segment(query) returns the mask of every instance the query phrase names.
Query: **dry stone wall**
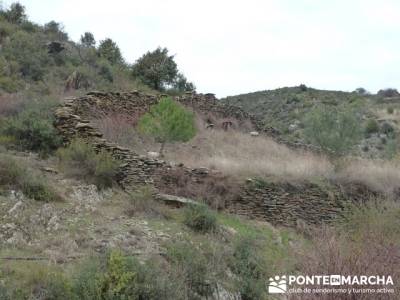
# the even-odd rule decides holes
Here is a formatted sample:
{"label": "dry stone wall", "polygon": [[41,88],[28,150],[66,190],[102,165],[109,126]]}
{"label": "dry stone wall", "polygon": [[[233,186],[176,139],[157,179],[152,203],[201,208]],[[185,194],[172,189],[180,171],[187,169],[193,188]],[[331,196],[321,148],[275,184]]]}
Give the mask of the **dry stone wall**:
{"label": "dry stone wall", "polygon": [[127,188],[140,184],[152,183],[152,179],[151,175],[155,169],[165,165],[165,162],[138,155],[131,150],[110,142],[104,139],[102,133],[89,121],[93,116],[93,114],[100,113],[104,114],[114,112],[121,112],[130,113],[147,110],[149,106],[159,101],[155,96],[141,94],[136,91],[129,93],[110,93],[92,92],[83,97],[66,99],[63,105],[55,111],[56,120],[55,125],[63,137],[65,144],[75,138],[81,138],[85,140],[94,147],[96,151],[106,151],[111,153],[114,157],[122,162],[118,178],[120,185]]}
{"label": "dry stone wall", "polygon": [[[130,190],[140,185],[147,184],[154,184],[156,178],[160,173],[165,175],[161,178],[168,178],[168,173],[177,168],[182,169],[184,174],[195,184],[201,186],[213,179],[212,174],[203,169],[189,169],[183,166],[179,167],[174,167],[163,161],[139,155],[130,149],[124,148],[103,138],[102,133],[89,121],[98,114],[119,113],[139,115],[146,112],[150,106],[158,102],[162,96],[143,94],[137,91],[122,93],[113,93],[91,92],[82,97],[68,98],[55,112],[55,125],[66,143],[75,138],[82,138],[92,145],[96,151],[108,151],[121,162],[118,181],[123,188]],[[360,193],[350,195],[338,185],[328,190],[334,191],[330,193],[317,185],[309,184],[294,185],[289,183],[283,184],[255,184],[252,180],[241,186],[235,197],[230,197],[224,204],[223,208],[230,212],[266,220],[274,224],[293,225],[299,220],[303,220],[307,223],[318,223],[331,220],[343,211],[349,201]],[[238,123],[250,122],[253,128],[262,132],[264,127],[260,121],[237,107],[220,104],[213,94],[200,94],[190,93],[175,99],[184,105],[204,114],[211,113],[222,118],[234,118]],[[274,136],[275,131],[267,129],[263,131]],[[164,186],[168,186],[173,189],[170,182],[165,182]],[[161,180],[156,180],[159,184]]]}

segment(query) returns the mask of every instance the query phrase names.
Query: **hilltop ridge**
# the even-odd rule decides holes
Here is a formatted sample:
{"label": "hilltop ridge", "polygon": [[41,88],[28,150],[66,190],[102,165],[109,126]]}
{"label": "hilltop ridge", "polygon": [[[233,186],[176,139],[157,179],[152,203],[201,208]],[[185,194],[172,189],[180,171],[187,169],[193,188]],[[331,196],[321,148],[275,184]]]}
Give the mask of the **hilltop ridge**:
{"label": "hilltop ridge", "polygon": [[[259,91],[222,98],[221,102],[239,107],[261,119],[265,125],[276,129],[279,137],[288,141],[303,143],[309,143],[304,135],[304,121],[313,110],[323,107],[352,112],[360,115],[362,126],[365,132],[365,136],[355,148],[353,153],[359,156],[374,158],[390,157],[392,149],[398,145],[397,135],[399,120],[400,98],[397,93],[384,93],[392,89],[382,90],[377,94],[370,94],[362,89],[352,92],[320,90],[303,85],[298,86],[280,88],[272,90]],[[393,128],[390,134],[391,138],[388,138],[385,128]]]}

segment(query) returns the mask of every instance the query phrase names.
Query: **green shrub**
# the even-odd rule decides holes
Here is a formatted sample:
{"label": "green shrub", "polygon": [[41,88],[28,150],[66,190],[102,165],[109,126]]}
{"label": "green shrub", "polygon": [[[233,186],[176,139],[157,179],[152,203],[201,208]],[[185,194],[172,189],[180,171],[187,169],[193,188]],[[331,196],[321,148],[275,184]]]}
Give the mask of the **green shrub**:
{"label": "green shrub", "polygon": [[113,158],[110,153],[103,151],[96,153],[93,148],[82,140],[77,139],[71,142],[67,148],[59,149],[57,153],[61,168],[70,176],[78,178],[94,184],[100,189],[104,188],[111,187],[115,181],[119,167],[118,161]]}
{"label": "green shrub", "polygon": [[44,39],[42,35],[29,33],[21,30],[19,30],[10,36],[10,41],[6,43],[3,49],[5,58],[8,60],[17,62],[17,69],[15,73],[20,73],[22,77],[36,81],[42,80],[46,72],[46,67],[49,62],[49,57],[46,50],[43,46]]}
{"label": "green shrub", "polygon": [[394,131],[394,129],[393,125],[387,122],[384,122],[381,126],[381,131],[386,134],[392,134]]}
{"label": "green shrub", "polygon": [[187,242],[176,242],[167,246],[167,258],[171,263],[173,268],[178,274],[181,280],[185,282],[188,289],[186,292],[188,295],[187,299],[203,299],[199,296],[210,296],[213,292],[215,287],[210,283],[215,282],[213,275],[217,266],[211,265],[204,254],[192,244]]}
{"label": "green shrub", "polygon": [[93,160],[94,168],[94,172],[95,184],[100,188],[104,188],[111,187],[116,178],[118,171],[119,165],[113,157],[107,152],[101,152],[96,154]]}
{"label": "green shrub", "polygon": [[338,155],[343,154],[350,150],[352,146],[356,144],[361,140],[362,132],[359,118],[354,111],[341,111],[336,108],[324,106],[315,109],[307,115],[304,121],[305,128],[304,129],[304,133],[308,141],[318,146],[332,154]]}
{"label": "green shrub", "polygon": [[217,218],[215,213],[209,209],[206,205],[195,204],[191,204],[186,207],[184,215],[184,224],[196,231],[201,232],[207,232],[214,231],[217,227]]}
{"label": "green shrub", "polygon": [[53,120],[47,116],[39,109],[33,109],[29,108],[16,115],[18,116],[13,116],[6,119],[0,131],[0,134],[14,138],[17,147],[24,150],[36,151],[43,155],[47,155],[56,149],[61,145],[62,140],[53,125]]}
{"label": "green shrub", "polygon": [[21,179],[19,183],[23,193],[30,198],[39,201],[43,201],[48,202],[61,200],[60,196],[56,193],[54,189],[41,177],[36,174],[32,173],[26,173]]}
{"label": "green shrub", "polygon": [[61,198],[58,194],[48,183],[42,176],[23,165],[7,155],[0,155],[0,188],[8,190],[11,189],[19,189],[28,197],[38,201],[44,201],[48,202],[61,200]]}
{"label": "green shrub", "polygon": [[396,97],[400,95],[396,88],[387,88],[386,89],[382,89],[377,92],[377,95],[383,97]]}
{"label": "green shrub", "polygon": [[169,98],[164,98],[157,104],[153,105],[150,109],[150,111],[141,117],[138,124],[139,131],[154,137],[161,145],[160,153],[162,156],[164,146],[166,142],[173,142],[180,141],[185,142],[193,138],[196,132],[194,121],[194,114],[188,111],[181,105]]}
{"label": "green shrub", "polygon": [[337,231],[344,235],[348,235],[350,241],[355,242],[359,242],[361,237],[366,237],[390,244],[400,244],[400,207],[397,202],[393,202],[389,200],[377,199],[373,199],[367,201],[361,205],[352,205],[344,215],[337,223]]}
{"label": "green shrub", "polygon": [[241,295],[241,299],[246,300],[259,299],[263,299],[265,295],[266,266],[265,260],[262,256],[260,247],[256,240],[253,238],[241,236],[234,242],[233,257],[231,263],[230,263],[232,271],[238,276],[237,286]]}
{"label": "green shrub", "polygon": [[366,134],[370,134],[379,132],[379,126],[378,122],[374,119],[369,119],[365,127],[365,130]]}
{"label": "green shrub", "polygon": [[83,265],[73,281],[72,288],[74,295],[77,299],[87,300],[98,299],[110,300],[135,299],[151,300],[166,299],[184,299],[180,295],[181,291],[177,288],[177,282],[174,277],[169,276],[154,260],[149,260],[141,264],[137,259],[124,255],[119,251],[114,250],[107,255],[106,260],[97,261],[92,259]]}
{"label": "green shrub", "polygon": [[158,202],[154,200],[153,190],[149,186],[145,186],[137,188],[134,192],[129,194],[130,205],[125,211],[127,215],[131,217],[137,214],[144,213],[148,215],[160,215],[161,208]]}
{"label": "green shrub", "polygon": [[5,300],[12,300],[12,296],[11,296],[9,291],[7,287],[6,287],[2,284],[0,282],[0,299]]}
{"label": "green shrub", "polygon": [[392,107],[388,107],[387,110],[388,115],[389,114],[393,114],[394,112],[394,108]]}
{"label": "green shrub", "polygon": [[13,159],[10,156],[1,154],[0,157],[0,186],[7,188],[12,188],[19,185],[20,180],[24,174],[24,169]]}
{"label": "green shrub", "polygon": [[108,258],[105,271],[98,281],[98,288],[101,294],[101,298],[110,299],[123,299],[122,296],[129,297],[129,296],[133,298],[136,292],[135,281],[137,275],[134,270],[138,267],[132,265],[138,262],[129,259],[123,256],[121,252],[113,251]]}
{"label": "green shrub", "polygon": [[354,92],[360,95],[368,95],[369,93],[365,88],[361,87],[357,88],[356,89]]}
{"label": "green shrub", "polygon": [[20,82],[14,78],[0,76],[0,89],[4,90],[6,92],[10,93],[14,93],[18,91],[18,90],[21,86]]}
{"label": "green shrub", "polygon": [[70,282],[67,278],[60,274],[54,273],[49,273],[42,284],[38,297],[40,299],[64,300],[69,300],[73,299],[73,296],[71,288]]}
{"label": "green shrub", "polygon": [[99,64],[99,72],[98,70],[99,75],[109,82],[113,82],[114,81],[114,77],[111,66],[110,65],[108,62],[109,61],[100,61]]}
{"label": "green shrub", "polygon": [[299,87],[300,91],[303,92],[307,91],[308,89],[308,87],[304,84],[300,84]]}
{"label": "green shrub", "polygon": [[398,142],[394,139],[389,139],[391,140],[387,141],[385,146],[384,151],[385,158],[390,159],[391,159],[395,158],[398,152]]}
{"label": "green shrub", "polygon": [[5,270],[3,267],[0,271],[0,300],[13,299],[23,300],[32,299],[36,299],[73,300],[77,299],[72,296],[71,283],[68,277],[62,271],[60,267],[41,263],[34,263],[22,262],[18,264],[11,264],[7,267],[8,271],[5,271],[3,278],[1,272]]}
{"label": "green shrub", "polygon": [[100,263],[98,259],[90,258],[85,261],[81,264],[79,268],[76,272],[72,281],[72,290],[77,299],[86,300],[99,299],[99,294],[97,286],[97,281],[100,275]]}

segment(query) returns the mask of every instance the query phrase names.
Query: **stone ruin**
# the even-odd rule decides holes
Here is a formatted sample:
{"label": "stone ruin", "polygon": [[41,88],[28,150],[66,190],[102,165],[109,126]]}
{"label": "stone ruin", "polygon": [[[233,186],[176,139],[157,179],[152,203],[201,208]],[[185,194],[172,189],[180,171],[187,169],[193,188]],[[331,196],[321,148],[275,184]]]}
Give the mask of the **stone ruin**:
{"label": "stone ruin", "polygon": [[[208,182],[217,181],[221,179],[208,169],[191,169],[184,166],[173,166],[167,162],[137,154],[133,150],[122,147],[103,138],[103,134],[90,122],[94,114],[122,113],[140,115],[145,113],[151,106],[159,101],[163,96],[146,94],[136,91],[116,93],[91,92],[82,97],[70,98],[65,99],[64,103],[55,111],[55,125],[66,143],[75,138],[81,138],[93,146],[96,151],[106,150],[121,162],[118,183],[126,190],[133,190],[141,185],[150,184],[160,189],[164,187],[173,191],[173,183],[168,182],[169,175],[178,169],[192,185],[200,186]],[[334,185],[328,191],[316,184],[308,183],[260,183],[251,179],[240,185],[234,197],[228,197],[220,209],[230,212],[268,221],[274,224],[289,226],[295,226],[299,221],[311,224],[317,224],[323,222],[328,222],[333,219],[344,210],[350,201],[362,201],[373,192],[364,187],[344,186]],[[250,122],[253,129],[259,132],[279,139],[276,132],[271,128],[265,127],[261,121],[237,107],[222,104],[211,94],[203,94],[190,93],[173,98],[185,106],[205,115],[212,113],[220,118],[227,118],[234,119],[239,125]]]}

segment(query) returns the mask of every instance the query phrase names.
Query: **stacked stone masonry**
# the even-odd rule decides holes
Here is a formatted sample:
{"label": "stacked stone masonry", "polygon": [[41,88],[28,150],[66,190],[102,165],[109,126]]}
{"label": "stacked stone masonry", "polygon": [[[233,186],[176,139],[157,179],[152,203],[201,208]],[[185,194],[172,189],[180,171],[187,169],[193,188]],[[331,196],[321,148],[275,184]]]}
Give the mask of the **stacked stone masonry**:
{"label": "stacked stone masonry", "polygon": [[[106,150],[121,162],[118,182],[125,190],[134,190],[137,186],[145,184],[154,184],[154,179],[160,172],[166,174],[175,168],[181,168],[194,181],[201,185],[205,177],[213,176],[203,169],[189,169],[183,166],[177,167],[163,161],[139,155],[130,149],[121,147],[104,139],[102,133],[89,121],[98,114],[121,113],[139,115],[145,113],[150,107],[161,99],[163,95],[155,96],[133,91],[124,93],[113,93],[91,92],[84,96],[75,98],[67,98],[64,102],[55,112],[55,125],[66,143],[76,138],[81,138],[93,146],[96,151]],[[341,213],[346,206],[349,199],[356,197],[345,188],[337,186],[332,189],[336,192],[329,193],[315,184],[266,184],[261,186],[255,185],[250,181],[241,186],[239,196],[226,202],[224,209],[230,212],[250,216],[248,217],[266,220],[272,223],[293,226],[300,220],[314,224],[331,220]],[[277,138],[277,132],[270,128],[265,129],[264,125],[257,119],[237,107],[220,104],[213,94],[199,94],[191,93],[174,99],[187,107],[205,115],[210,113],[221,118],[233,118],[239,123],[250,122],[253,128],[260,132]],[[366,191],[365,187],[361,187],[362,192]]]}

